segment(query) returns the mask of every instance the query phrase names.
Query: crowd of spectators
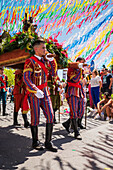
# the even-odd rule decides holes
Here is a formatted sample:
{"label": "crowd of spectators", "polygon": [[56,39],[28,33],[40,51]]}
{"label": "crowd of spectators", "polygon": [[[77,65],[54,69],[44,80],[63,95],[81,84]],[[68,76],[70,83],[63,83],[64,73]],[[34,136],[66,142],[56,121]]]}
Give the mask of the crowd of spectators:
{"label": "crowd of spectators", "polygon": [[[107,69],[108,68],[104,68],[100,71],[98,71],[95,69],[87,74],[83,74],[83,85],[85,97],[84,100],[85,109],[86,111],[86,106],[89,106],[95,113],[95,118],[106,120],[112,120],[113,118],[113,96],[112,98],[113,92],[113,78],[112,71]],[[58,84],[58,90],[60,98],[60,106],[62,106],[64,101],[65,100],[66,100],[65,96],[66,86],[67,82],[64,79],[60,81],[60,78]],[[13,94],[13,90],[14,86],[11,86],[8,88],[7,97],[10,98],[10,103],[13,102],[14,99]]]}

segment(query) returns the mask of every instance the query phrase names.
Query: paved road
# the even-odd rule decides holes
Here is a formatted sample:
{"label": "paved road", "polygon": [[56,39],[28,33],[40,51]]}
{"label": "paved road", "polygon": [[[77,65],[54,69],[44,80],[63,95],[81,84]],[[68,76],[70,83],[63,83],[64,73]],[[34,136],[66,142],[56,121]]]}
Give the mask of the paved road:
{"label": "paved road", "polygon": [[[16,128],[12,125],[13,123],[13,103],[7,103],[7,111],[8,115],[4,117],[0,115],[0,170],[12,170],[16,169],[21,170],[105,170],[105,169],[109,170],[113,170],[113,122],[110,123],[106,121],[95,120],[92,118],[87,118],[87,128],[80,131],[82,137],[82,141],[76,140],[73,138],[73,134],[68,135],[64,128],[62,126],[62,122],[68,118],[68,114],[61,114],[61,118],[60,122],[54,126],[53,137],[52,137],[54,145],[58,147],[58,153],[53,153],[47,150],[41,151],[37,151],[31,148],[31,142],[32,144],[30,129],[24,128],[22,119],[21,112],[19,112],[18,120],[21,126]],[[45,137],[45,119],[42,113],[41,115],[39,130],[39,138],[42,143],[44,143]],[[61,113],[67,108],[67,105],[61,108]],[[30,116],[28,113],[28,117],[30,120]],[[57,118],[58,120],[58,113]]]}

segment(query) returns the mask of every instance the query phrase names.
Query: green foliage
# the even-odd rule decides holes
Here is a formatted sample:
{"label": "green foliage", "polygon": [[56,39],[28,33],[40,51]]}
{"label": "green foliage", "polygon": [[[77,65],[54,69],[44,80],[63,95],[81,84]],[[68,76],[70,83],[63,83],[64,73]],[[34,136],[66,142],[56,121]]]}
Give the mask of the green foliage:
{"label": "green foliage", "polygon": [[[9,38],[11,39],[8,39],[7,43],[5,39],[5,41],[3,45],[3,42],[0,48],[0,54],[2,54],[6,52],[12,51],[12,50],[20,48],[20,49],[24,49],[25,47],[25,51],[29,51],[30,54],[33,54],[32,48],[30,47],[32,47],[32,43],[38,38],[38,35],[35,33],[30,34],[28,33],[19,32],[17,33],[12,37]],[[2,43],[4,40],[4,39],[2,39]]]}
{"label": "green foliage", "polygon": [[[0,46],[0,54],[7,53],[5,52],[13,51],[15,49],[19,49],[19,48],[23,50],[24,48],[27,53],[28,50],[30,54],[33,55],[34,55],[34,53],[33,46],[32,46],[35,40],[36,41],[38,38],[38,34],[33,32],[34,33],[30,32],[19,32],[17,33],[12,37],[11,36],[7,39],[8,40],[4,42],[5,43]],[[67,51],[63,49],[62,45],[58,43],[59,42],[55,39],[51,39],[53,38],[49,39],[45,39],[47,51],[51,53],[55,53],[57,57],[57,60],[58,68],[66,68],[68,64],[68,62]],[[4,39],[2,39],[2,43],[3,43]]]}
{"label": "green foliage", "polygon": [[111,94],[111,99],[113,99],[113,94]]}
{"label": "green foliage", "polygon": [[15,70],[13,69],[9,69],[5,68],[4,70],[4,74],[8,77],[8,86],[14,85],[14,81],[15,73],[14,75]]}
{"label": "green foliage", "polygon": [[50,40],[49,39],[45,40],[46,42],[46,47],[47,51],[51,53],[55,53],[57,57],[56,61],[57,60],[58,67],[59,69],[66,68],[68,64],[68,58],[66,57],[67,51],[63,49],[62,45],[60,45],[57,41],[56,43],[57,39],[54,43],[54,39]]}
{"label": "green foliage", "polygon": [[113,64],[111,65],[110,66],[111,70],[113,70]]}

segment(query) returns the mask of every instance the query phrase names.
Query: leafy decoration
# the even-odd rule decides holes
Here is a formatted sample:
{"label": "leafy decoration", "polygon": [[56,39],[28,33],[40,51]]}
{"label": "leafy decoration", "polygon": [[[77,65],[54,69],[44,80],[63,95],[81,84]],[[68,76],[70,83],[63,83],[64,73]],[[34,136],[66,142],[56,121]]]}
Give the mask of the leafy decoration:
{"label": "leafy decoration", "polygon": [[[26,52],[29,51],[30,55],[33,55],[34,53],[33,47],[32,46],[33,42],[37,40],[38,39],[38,35],[34,30],[36,29],[36,25],[33,25],[32,22],[32,17],[30,21],[25,20],[23,23],[23,31],[21,32],[16,33],[12,38],[9,33],[9,32],[4,31],[4,32],[0,37],[0,54],[1,54],[12,51],[12,53],[14,49],[25,49]],[[52,37],[47,38],[49,39],[45,39],[47,51],[51,53],[55,53],[56,55],[56,59],[58,66],[58,68],[63,68],[67,67],[68,62],[68,58],[66,50],[63,49],[62,45],[58,43],[57,39],[53,39]]]}

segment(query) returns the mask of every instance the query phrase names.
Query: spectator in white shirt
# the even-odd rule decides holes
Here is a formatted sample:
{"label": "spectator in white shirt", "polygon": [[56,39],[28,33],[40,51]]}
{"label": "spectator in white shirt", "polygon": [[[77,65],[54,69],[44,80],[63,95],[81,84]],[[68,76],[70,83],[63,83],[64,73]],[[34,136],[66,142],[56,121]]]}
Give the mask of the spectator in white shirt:
{"label": "spectator in white shirt", "polygon": [[99,75],[98,77],[98,72],[95,68],[95,70],[93,70],[92,75],[92,77],[90,81],[91,83],[91,93],[94,105],[95,105],[95,109],[97,109],[97,104],[100,100],[99,99],[99,95],[102,85],[101,77]]}

